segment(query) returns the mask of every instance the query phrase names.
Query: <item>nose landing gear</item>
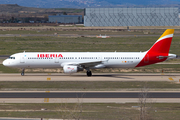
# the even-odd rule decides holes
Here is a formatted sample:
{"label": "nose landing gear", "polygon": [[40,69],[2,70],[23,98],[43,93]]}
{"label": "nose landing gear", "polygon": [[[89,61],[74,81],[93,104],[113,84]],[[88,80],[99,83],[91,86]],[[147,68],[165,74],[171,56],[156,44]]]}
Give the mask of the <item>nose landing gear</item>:
{"label": "nose landing gear", "polygon": [[24,76],[24,70],[26,69],[22,69],[21,76]]}

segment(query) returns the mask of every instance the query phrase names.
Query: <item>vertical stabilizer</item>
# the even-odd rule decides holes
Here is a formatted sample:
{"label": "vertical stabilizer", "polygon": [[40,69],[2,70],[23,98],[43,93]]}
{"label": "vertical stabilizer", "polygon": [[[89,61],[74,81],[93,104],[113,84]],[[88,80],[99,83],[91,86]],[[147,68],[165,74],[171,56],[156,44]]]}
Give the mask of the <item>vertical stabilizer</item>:
{"label": "vertical stabilizer", "polygon": [[174,29],[167,29],[161,36],[154,44],[146,53],[144,57],[141,61],[136,67],[138,67],[152,64],[164,61],[168,58],[170,47],[174,32]]}
{"label": "vertical stabilizer", "polygon": [[152,52],[155,53],[153,52],[160,53],[166,53],[168,55],[170,47],[174,32],[174,29],[167,29],[161,36],[154,44],[149,50],[148,52]]}

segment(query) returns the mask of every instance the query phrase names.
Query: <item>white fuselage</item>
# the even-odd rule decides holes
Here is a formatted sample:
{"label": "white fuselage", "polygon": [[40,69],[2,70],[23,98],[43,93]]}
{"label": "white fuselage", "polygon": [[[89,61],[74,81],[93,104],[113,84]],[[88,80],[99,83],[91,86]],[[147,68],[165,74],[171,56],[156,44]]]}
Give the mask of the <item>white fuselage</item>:
{"label": "white fuselage", "polygon": [[[80,63],[86,62],[89,63],[99,61],[103,61],[102,64],[92,67],[89,69],[108,68],[134,68],[144,57],[146,53],[147,52],[26,52],[22,53],[12,54],[10,58],[5,60],[3,63],[6,66],[18,68],[58,68],[62,67],[67,64]],[[58,58],[58,55],[62,55],[60,56]]]}

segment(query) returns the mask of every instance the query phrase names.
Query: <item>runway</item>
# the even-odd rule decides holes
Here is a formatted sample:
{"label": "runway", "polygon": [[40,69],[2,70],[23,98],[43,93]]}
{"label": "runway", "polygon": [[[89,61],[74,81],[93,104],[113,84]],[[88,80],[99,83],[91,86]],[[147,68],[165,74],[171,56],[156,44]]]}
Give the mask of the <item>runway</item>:
{"label": "runway", "polygon": [[4,73],[0,74],[0,81],[172,81],[179,82],[180,76],[180,74],[178,73],[93,73],[93,76],[89,77],[86,76],[86,73],[77,73],[69,75],[70,74],[58,73],[25,73],[25,76],[21,76],[20,73],[10,74],[2,74]]}
{"label": "runway", "polygon": [[[90,34],[92,35],[88,34],[0,34],[0,37],[24,37],[37,36],[41,37],[45,36],[50,37],[95,37],[98,35],[96,34]],[[116,35],[112,34],[108,35],[111,37],[158,37],[161,35],[147,34],[138,34],[136,35],[137,34],[132,35],[128,34],[121,34],[117,35],[116,33]],[[176,36],[180,36],[180,35],[174,35]]]}
{"label": "runway", "polygon": [[[0,92],[0,98],[139,98],[142,93],[143,92],[46,92],[48,93],[42,92]],[[147,92],[148,96],[148,98],[180,98],[180,92]]]}
{"label": "runway", "polygon": [[9,58],[10,55],[0,55],[0,59],[4,59]]}

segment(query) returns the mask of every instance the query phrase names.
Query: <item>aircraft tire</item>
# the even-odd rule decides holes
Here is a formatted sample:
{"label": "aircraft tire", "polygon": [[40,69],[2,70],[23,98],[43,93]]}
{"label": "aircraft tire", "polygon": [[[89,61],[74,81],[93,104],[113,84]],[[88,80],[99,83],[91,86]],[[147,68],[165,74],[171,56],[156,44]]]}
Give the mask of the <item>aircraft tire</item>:
{"label": "aircraft tire", "polygon": [[87,75],[88,77],[92,76],[92,72],[91,71],[87,71]]}
{"label": "aircraft tire", "polygon": [[24,73],[22,71],[21,76],[24,76]]}

